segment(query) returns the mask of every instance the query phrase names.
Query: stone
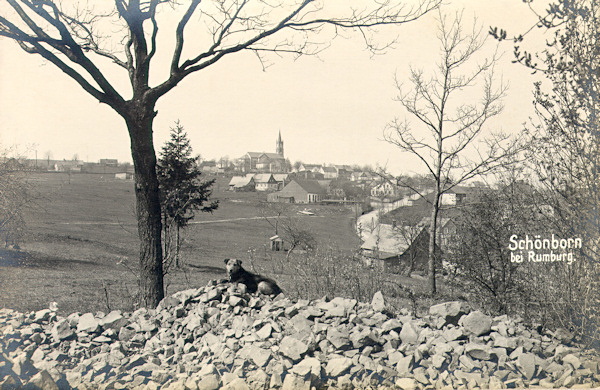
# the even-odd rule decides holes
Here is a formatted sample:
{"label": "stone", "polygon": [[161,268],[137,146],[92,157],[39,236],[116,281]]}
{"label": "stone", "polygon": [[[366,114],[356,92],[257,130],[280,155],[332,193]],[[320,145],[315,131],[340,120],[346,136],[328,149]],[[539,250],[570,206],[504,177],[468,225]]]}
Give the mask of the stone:
{"label": "stone", "polygon": [[311,390],[311,383],[310,379],[303,378],[290,373],[288,373],[285,378],[281,387],[282,390]]}
{"label": "stone", "polygon": [[100,327],[99,321],[96,319],[92,313],[85,313],[79,317],[79,320],[77,326],[77,332],[95,333],[95,332],[99,331]]}
{"label": "stone", "polygon": [[272,326],[269,324],[265,324],[260,330],[256,332],[256,336],[260,339],[263,340],[267,339],[271,336],[272,330]]}
{"label": "stone", "polygon": [[327,331],[327,339],[337,350],[341,350],[348,349],[351,345],[348,333],[340,331],[333,327],[329,327]]}
{"label": "stone", "polygon": [[238,377],[229,382],[227,385],[223,386],[222,390],[250,390],[250,388],[246,382],[241,378]]}
{"label": "stone", "polygon": [[573,369],[579,369],[581,366],[581,360],[573,354],[566,354],[562,359],[563,363],[566,363],[571,365]]}
{"label": "stone", "polygon": [[385,301],[383,295],[381,291],[377,291],[373,296],[371,304],[371,306],[376,312],[380,312],[384,310],[385,308]]}
{"label": "stone", "polygon": [[459,324],[463,326],[466,331],[476,336],[480,336],[489,333],[491,329],[492,319],[491,317],[486,315],[479,311],[474,311],[463,317],[459,320]]}
{"label": "stone", "polygon": [[411,372],[414,359],[413,355],[410,355],[399,359],[397,364],[396,365],[396,371],[398,371],[399,375],[407,375]]}
{"label": "stone", "polygon": [[38,370],[34,366],[31,360],[25,353],[21,353],[14,358],[12,364],[13,362],[12,370],[16,375],[22,379],[24,379],[28,377],[35,374]]}
{"label": "stone", "polygon": [[384,333],[388,333],[391,331],[400,332],[402,328],[402,322],[395,318],[391,318],[383,323],[381,327],[381,329]]}
{"label": "stone", "polygon": [[279,345],[279,351],[285,356],[295,361],[300,360],[301,356],[307,352],[308,348],[306,344],[299,340],[293,337],[289,336],[285,336],[281,341]]}
{"label": "stone", "polygon": [[465,354],[469,355],[472,358],[480,360],[490,360],[491,356],[491,349],[486,345],[479,344],[473,343],[469,343],[464,346],[465,350]]}
{"label": "stone", "polygon": [[442,334],[442,337],[448,342],[461,339],[464,338],[465,334],[464,333],[463,328],[457,327],[452,327],[445,329]]}
{"label": "stone", "polygon": [[371,346],[377,343],[374,339],[372,332],[369,328],[366,328],[361,331],[355,332],[350,335],[350,340],[352,344],[355,349],[361,349],[367,346]]}
{"label": "stone", "polygon": [[534,354],[530,353],[521,353],[517,359],[517,363],[524,375],[528,380],[532,379],[535,373],[536,367],[536,359]]}
{"label": "stone", "polygon": [[336,357],[338,358],[333,358],[328,361],[325,370],[326,374],[331,377],[337,377],[349,369],[353,364],[352,360],[346,357]]}
{"label": "stone", "polygon": [[109,329],[118,330],[123,324],[124,318],[119,310],[113,310],[106,316],[99,320],[100,325],[105,329]]}
{"label": "stone", "polygon": [[414,390],[418,388],[419,386],[416,380],[411,378],[397,378],[394,383],[396,387],[397,387],[403,390]]}
{"label": "stone", "polygon": [[454,301],[450,302],[446,302],[431,306],[428,313],[432,316],[441,318],[445,321],[443,325],[452,324],[457,325],[459,320],[464,314],[468,313],[468,309],[467,305],[463,302],[459,301]]}
{"label": "stone", "polygon": [[306,357],[301,361],[292,367],[291,372],[299,376],[303,377],[310,374],[312,376],[318,378],[321,376],[321,362],[317,358],[311,357]]}
{"label": "stone", "polygon": [[33,376],[28,382],[25,388],[29,388],[31,387],[35,389],[44,390],[59,390],[58,386],[50,374],[46,370],[42,370]]}
{"label": "stone", "polygon": [[402,341],[402,343],[413,344],[417,344],[419,337],[419,327],[412,321],[404,323],[402,329],[400,333],[400,338]]}
{"label": "stone", "polygon": [[52,336],[55,341],[60,341],[68,339],[74,337],[74,332],[71,327],[70,322],[66,319],[61,319],[54,324],[51,332]]}

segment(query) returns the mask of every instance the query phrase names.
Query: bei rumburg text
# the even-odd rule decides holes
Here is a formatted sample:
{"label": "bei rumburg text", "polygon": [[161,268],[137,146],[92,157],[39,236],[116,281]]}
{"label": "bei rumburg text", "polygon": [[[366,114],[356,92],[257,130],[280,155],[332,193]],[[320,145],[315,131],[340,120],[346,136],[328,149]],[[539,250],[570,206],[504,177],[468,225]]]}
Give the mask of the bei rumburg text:
{"label": "bei rumburg text", "polygon": [[565,262],[570,265],[576,260],[572,250],[582,249],[582,242],[581,238],[577,238],[557,239],[553,233],[550,238],[543,238],[539,235],[531,236],[525,234],[525,239],[519,239],[518,235],[514,234],[510,236],[508,249],[511,250],[511,262],[516,263],[529,262],[544,263]]}

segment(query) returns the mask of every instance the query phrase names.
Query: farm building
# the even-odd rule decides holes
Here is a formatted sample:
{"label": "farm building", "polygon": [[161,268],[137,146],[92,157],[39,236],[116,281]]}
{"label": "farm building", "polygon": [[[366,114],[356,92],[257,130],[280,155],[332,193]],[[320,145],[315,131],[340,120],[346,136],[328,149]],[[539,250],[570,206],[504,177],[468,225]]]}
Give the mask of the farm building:
{"label": "farm building", "polygon": [[253,175],[247,175],[245,176],[235,176],[230,180],[229,185],[229,190],[232,191],[242,192],[253,191],[255,190],[255,183]]}
{"label": "farm building", "polygon": [[277,181],[272,174],[268,173],[260,173],[253,176],[256,191],[277,191],[279,186]]}
{"label": "farm building", "polygon": [[274,173],[273,176],[276,181],[277,181],[278,185],[277,191],[278,190],[280,190],[284,188],[286,184],[290,182],[291,180],[290,175],[287,173]]}
{"label": "farm building", "polygon": [[[429,229],[428,217],[414,226],[396,226],[385,224],[379,224],[361,246],[363,259],[367,265],[379,268],[386,272],[400,273],[426,269],[428,261]],[[441,218],[439,229],[437,250],[446,247],[453,230],[449,218]]]}
{"label": "farm building", "polygon": [[412,228],[404,226],[396,227],[386,224],[379,224],[361,246],[361,250],[363,259],[367,265],[378,268],[386,272],[401,273],[412,265],[412,269],[423,269],[427,262],[428,246],[429,236],[427,229],[419,228]]}
{"label": "farm building", "polygon": [[124,180],[133,180],[134,178],[134,174],[130,172],[121,172],[115,174],[115,179]]}
{"label": "farm building", "polygon": [[268,198],[269,201],[274,202],[305,203],[313,203],[320,202],[326,194],[326,190],[316,181],[300,180],[294,179],[289,183],[280,191],[273,194]]}

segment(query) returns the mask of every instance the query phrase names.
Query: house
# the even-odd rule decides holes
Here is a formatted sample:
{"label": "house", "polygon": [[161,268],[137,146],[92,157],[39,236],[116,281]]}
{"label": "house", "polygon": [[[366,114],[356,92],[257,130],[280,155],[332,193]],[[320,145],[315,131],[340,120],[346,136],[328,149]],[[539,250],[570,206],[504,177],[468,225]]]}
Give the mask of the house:
{"label": "house", "polygon": [[279,184],[271,173],[258,173],[254,174],[253,178],[255,185],[255,191],[277,191]]}
{"label": "house", "polygon": [[298,179],[307,180],[322,180],[324,179],[324,175],[322,173],[318,172],[314,172],[310,170],[303,170],[296,172],[295,175]]}
{"label": "house", "polygon": [[118,172],[120,173],[115,173],[115,179],[124,180],[133,180],[134,178],[134,174],[130,172]]}
{"label": "house", "polygon": [[278,185],[277,191],[278,190],[280,190],[284,188],[287,183],[291,181],[291,179],[290,174],[286,173],[274,173],[273,176],[276,181],[277,181]]}
{"label": "house", "polygon": [[369,182],[373,180],[373,176],[374,175],[369,172],[361,171],[363,172],[353,172],[351,175],[350,180],[356,182]]}
{"label": "house", "polygon": [[396,226],[385,224],[379,224],[361,246],[361,252],[363,257],[363,261],[369,266],[378,268],[385,272],[401,273],[408,270],[426,269],[428,254],[429,235],[428,230],[421,226]]}
{"label": "house", "polygon": [[317,164],[308,164],[302,163],[298,168],[298,172],[305,171],[317,172],[322,168],[321,165]]}
{"label": "house", "polygon": [[386,196],[394,196],[398,195],[399,191],[398,186],[397,186],[386,180],[377,182],[370,190],[371,196],[379,197]]}
{"label": "house", "polygon": [[[425,270],[428,264],[429,234],[429,218],[424,218],[415,225],[379,224],[361,246],[361,253],[366,264],[373,267],[378,267],[385,272],[401,273],[405,271]],[[456,228],[449,218],[441,218],[439,222],[436,249],[443,251],[447,249],[452,238],[456,232]]]}
{"label": "house", "polygon": [[207,173],[217,173],[219,172],[219,168],[217,165],[216,161],[212,160],[208,161],[204,161],[199,164],[199,168],[202,172]]}
{"label": "house", "polygon": [[334,179],[338,177],[338,175],[337,171],[335,167],[319,167],[321,168],[317,171],[322,174],[323,174],[324,179]]}
{"label": "house", "polygon": [[302,203],[317,203],[324,199],[326,192],[318,182],[313,180],[302,180],[294,179],[289,183],[280,191],[273,194],[268,199],[268,201],[277,202]]}
{"label": "house", "polygon": [[229,190],[231,191],[242,192],[255,191],[255,183],[253,175],[246,175],[244,176],[233,176],[229,183]]}
{"label": "house", "polygon": [[65,160],[61,161],[57,161],[54,166],[54,170],[58,172],[81,172],[83,164],[84,164],[83,161],[75,160]]}

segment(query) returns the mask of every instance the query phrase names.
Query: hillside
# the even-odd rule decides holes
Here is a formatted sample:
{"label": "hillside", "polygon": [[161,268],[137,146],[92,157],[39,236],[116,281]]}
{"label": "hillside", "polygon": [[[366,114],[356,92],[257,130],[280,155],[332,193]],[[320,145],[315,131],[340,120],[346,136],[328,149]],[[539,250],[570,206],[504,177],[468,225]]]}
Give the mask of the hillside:
{"label": "hillside", "polygon": [[430,388],[492,388],[555,387],[588,388],[600,385],[599,358],[576,348],[568,332],[561,330],[553,332],[527,328],[518,319],[502,316],[493,318],[476,311],[470,312],[462,302],[450,302],[432,306],[427,316],[415,319],[405,312],[398,316],[388,312],[382,294],[376,293],[371,304],[341,298],[293,301],[283,296],[274,299],[246,294],[242,286],[212,282],[207,287],[182,291],[164,299],[156,310],[140,309],[132,313],[74,313],[66,317],[58,315],[55,307],[25,314],[4,309],[0,311],[1,326],[0,388],[93,389],[223,389],[397,388],[401,389]]}

